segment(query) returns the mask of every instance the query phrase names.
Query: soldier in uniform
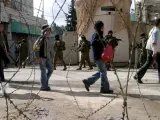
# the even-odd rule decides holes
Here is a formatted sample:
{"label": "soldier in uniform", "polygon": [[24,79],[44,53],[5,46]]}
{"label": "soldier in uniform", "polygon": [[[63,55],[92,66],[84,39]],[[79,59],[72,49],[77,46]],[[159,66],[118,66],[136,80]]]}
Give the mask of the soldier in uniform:
{"label": "soldier in uniform", "polygon": [[147,39],[148,39],[145,33],[142,33],[140,36],[141,41],[139,45],[140,51],[140,56],[138,62],[138,66],[140,66],[141,67],[145,62],[147,58],[147,52],[146,47]]}
{"label": "soldier in uniform", "polygon": [[27,57],[27,44],[25,39],[23,39],[17,43],[16,46],[16,52],[15,50],[16,56],[16,64],[20,65],[19,66],[19,67],[23,66],[21,67],[25,68],[25,63],[24,63]]}
{"label": "soldier in uniform", "polygon": [[[86,68],[86,61],[84,61],[83,68]],[[80,40],[80,45],[82,41],[83,40]],[[79,49],[79,46],[78,47]]]}
{"label": "soldier in uniform", "polygon": [[5,80],[4,73],[3,68],[4,70],[4,63],[7,64],[10,62],[7,56],[8,53],[6,43],[5,37],[3,33],[3,24],[0,23],[0,82],[4,82]]}
{"label": "soldier in uniform", "polygon": [[[7,35],[3,33],[4,37],[4,43],[6,47],[7,53],[9,53],[9,47],[7,37]],[[5,62],[4,61],[5,68],[8,68],[8,64]]]}
{"label": "soldier in uniform", "polygon": [[[113,32],[111,29],[109,32],[108,30],[108,34],[105,36],[104,40],[105,39],[106,44],[107,44],[111,45],[114,51],[116,50],[114,49],[118,46],[118,42],[122,40],[121,39],[117,39],[117,38],[113,36]],[[106,70],[110,70],[111,64],[109,63],[107,63],[107,67],[108,69]],[[114,57],[113,56],[113,58],[114,58]]]}
{"label": "soldier in uniform", "polygon": [[67,68],[63,58],[63,52],[66,48],[65,47],[65,42],[61,40],[60,41],[60,36],[58,35],[56,35],[55,38],[56,41],[54,45],[55,54],[54,59],[54,70],[56,70],[56,63],[58,58],[63,64],[64,66],[64,70],[63,68],[64,72]]}
{"label": "soldier in uniform", "polygon": [[24,63],[28,55],[27,54],[27,41],[24,39],[23,38],[20,44],[20,67],[21,65],[24,69],[25,67],[26,64]]}
{"label": "soldier in uniform", "polygon": [[81,37],[81,41],[78,47],[78,51],[82,52],[81,53],[81,59],[79,68],[76,70],[82,70],[82,65],[84,65],[85,61],[87,62],[90,68],[87,70],[92,70],[93,68],[90,61],[89,54],[90,48],[91,46],[89,41],[87,41],[85,36],[83,34]]}

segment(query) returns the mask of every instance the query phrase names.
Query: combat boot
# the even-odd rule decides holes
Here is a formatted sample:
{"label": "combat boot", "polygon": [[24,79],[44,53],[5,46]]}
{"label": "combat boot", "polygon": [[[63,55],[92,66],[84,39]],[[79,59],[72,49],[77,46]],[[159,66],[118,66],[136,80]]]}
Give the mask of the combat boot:
{"label": "combat boot", "polygon": [[67,70],[67,67],[64,67],[63,71]]}
{"label": "combat boot", "polygon": [[82,70],[82,68],[77,68],[79,69],[75,69],[78,70]]}
{"label": "combat boot", "polygon": [[93,67],[91,67],[87,70],[93,70]]}

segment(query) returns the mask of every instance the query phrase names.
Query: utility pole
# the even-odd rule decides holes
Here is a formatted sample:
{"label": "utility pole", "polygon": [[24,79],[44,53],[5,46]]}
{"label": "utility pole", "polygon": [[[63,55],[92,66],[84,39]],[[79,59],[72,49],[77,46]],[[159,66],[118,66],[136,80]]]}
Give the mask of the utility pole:
{"label": "utility pole", "polygon": [[43,4],[42,13],[42,17],[44,20],[44,0],[43,0]]}

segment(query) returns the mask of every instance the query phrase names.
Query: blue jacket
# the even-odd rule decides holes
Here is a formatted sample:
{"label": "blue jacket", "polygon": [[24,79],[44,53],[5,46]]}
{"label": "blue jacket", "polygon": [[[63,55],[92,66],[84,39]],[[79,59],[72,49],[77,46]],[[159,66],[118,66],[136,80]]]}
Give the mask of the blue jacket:
{"label": "blue jacket", "polygon": [[104,41],[104,40],[99,37],[98,33],[94,33],[92,36],[91,43],[92,47],[93,57],[94,61],[102,59],[101,58],[101,56],[106,45]]}

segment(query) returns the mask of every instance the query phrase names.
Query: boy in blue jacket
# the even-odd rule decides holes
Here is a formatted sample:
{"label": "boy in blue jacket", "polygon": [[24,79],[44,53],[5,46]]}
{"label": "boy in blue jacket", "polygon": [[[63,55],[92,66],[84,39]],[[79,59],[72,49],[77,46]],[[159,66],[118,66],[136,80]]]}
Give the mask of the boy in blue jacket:
{"label": "boy in blue jacket", "polygon": [[91,43],[92,47],[93,57],[95,63],[98,68],[98,72],[93,75],[87,79],[83,80],[83,82],[87,91],[90,91],[89,88],[92,84],[93,85],[100,77],[101,79],[101,86],[100,93],[108,94],[112,94],[113,92],[114,91],[110,89],[110,87],[109,82],[107,76],[107,69],[105,63],[101,58],[101,56],[105,47],[106,46],[104,41],[103,39],[104,27],[104,23],[101,21],[97,21],[94,26],[95,30],[95,32],[92,37]]}

